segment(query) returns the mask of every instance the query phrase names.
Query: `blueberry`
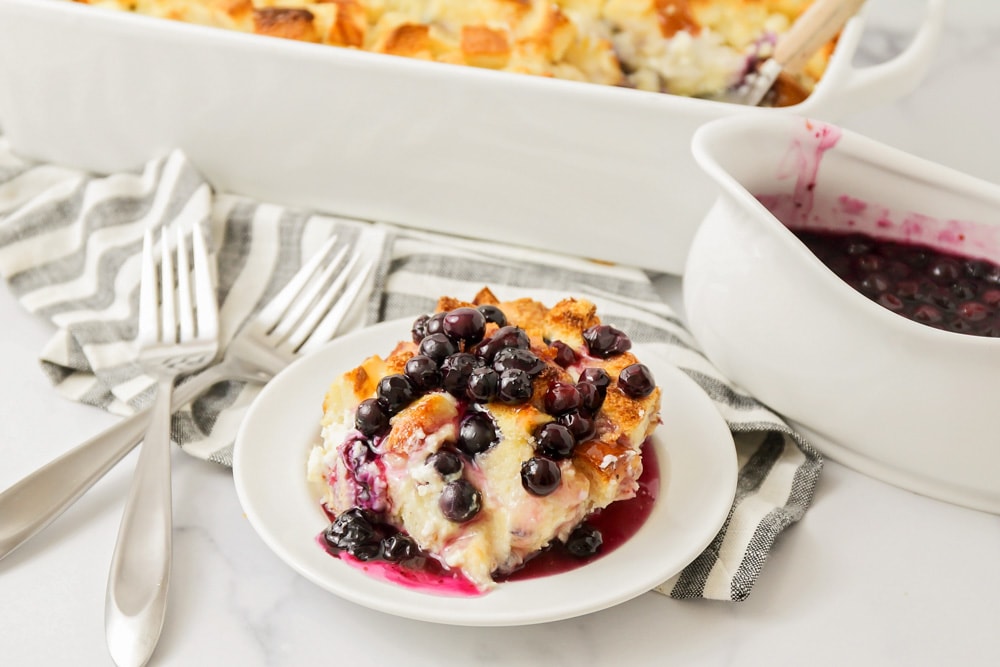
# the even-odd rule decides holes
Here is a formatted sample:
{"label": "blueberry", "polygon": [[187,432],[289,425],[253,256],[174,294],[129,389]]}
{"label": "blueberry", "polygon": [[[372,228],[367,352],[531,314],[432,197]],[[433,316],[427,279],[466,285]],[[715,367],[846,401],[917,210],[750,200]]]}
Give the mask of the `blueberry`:
{"label": "blueberry", "polygon": [[531,379],[525,371],[518,369],[510,369],[503,371],[500,375],[498,392],[497,396],[500,401],[507,404],[518,404],[526,402],[532,395],[533,391]]}
{"label": "blueberry", "polygon": [[419,344],[427,334],[426,328],[426,324],[430,316],[424,313],[415,320],[411,328],[411,335],[414,343]]}
{"label": "blueberry", "polygon": [[919,282],[915,280],[902,280],[896,283],[896,295],[901,298],[916,298],[920,288]]}
{"label": "blueberry", "polygon": [[442,361],[440,366],[442,375],[441,386],[450,393],[458,397],[464,397],[472,371],[477,366],[478,360],[475,356],[469,353],[460,352],[449,356]]}
{"label": "blueberry", "polygon": [[361,561],[369,561],[378,559],[382,553],[382,549],[381,540],[374,542],[361,544],[348,551],[350,554]]}
{"label": "blueberry", "polygon": [[989,263],[981,260],[973,260],[969,259],[964,261],[962,267],[966,276],[975,279],[982,279],[987,274],[989,267]]}
{"label": "blueberry", "polygon": [[950,286],[953,296],[959,301],[967,301],[974,300],[977,295],[977,290],[973,283],[967,280],[957,280]]}
{"label": "blueberry", "polygon": [[578,409],[581,404],[581,395],[576,386],[567,383],[555,382],[549,386],[544,396],[544,405],[546,412],[555,415],[563,414]]}
{"label": "blueberry", "polygon": [[522,486],[530,493],[537,496],[547,496],[557,489],[561,481],[561,472],[558,465],[553,460],[538,456],[529,459],[522,464],[521,469]]}
{"label": "blueberry", "polygon": [[567,539],[565,546],[568,552],[573,556],[579,558],[584,558],[592,556],[597,553],[603,543],[602,535],[600,531],[587,523],[581,523],[573,530]]}
{"label": "blueberry", "polygon": [[888,291],[892,283],[886,274],[879,273],[873,273],[864,277],[859,284],[860,291],[869,296],[876,295]]}
{"label": "blueberry", "polygon": [[930,255],[925,249],[918,246],[911,246],[902,258],[909,265],[917,269],[922,269],[928,265],[931,260]]}
{"label": "blueberry", "polygon": [[429,356],[418,354],[410,358],[406,363],[404,367],[404,373],[418,390],[425,391],[431,390],[440,386],[442,377],[441,371],[436,361]]}
{"label": "blueberry", "polygon": [[411,403],[417,396],[417,391],[413,384],[404,374],[393,374],[382,377],[377,385],[377,398],[385,412],[390,416],[395,414]]}
{"label": "blueberry", "polygon": [[943,316],[940,310],[934,306],[929,304],[921,304],[916,307],[912,314],[912,318],[916,321],[928,324],[934,324],[940,322]]}
{"label": "blueberry", "polygon": [[592,415],[597,413],[603,404],[606,396],[606,389],[602,391],[593,382],[581,382],[576,385],[577,392],[580,397],[580,409]]}
{"label": "blueberry", "polygon": [[428,457],[427,461],[443,478],[461,472],[463,464],[460,456],[454,452],[447,450],[439,450]]}
{"label": "blueberry", "polygon": [[326,543],[333,548],[348,551],[352,553],[359,547],[377,542],[381,537],[375,527],[375,517],[370,511],[355,507],[340,513],[324,532],[323,537]]}
{"label": "blueberry", "polygon": [[504,313],[498,306],[491,304],[478,305],[478,309],[482,314],[486,322],[490,322],[495,324],[499,327],[503,327],[507,325],[507,319]]}
{"label": "blueberry", "polygon": [[949,322],[947,328],[949,330],[957,333],[970,334],[973,330],[973,326],[970,322],[959,317],[956,317]]}
{"label": "blueberry", "polygon": [[583,442],[591,438],[596,433],[596,425],[593,419],[578,412],[571,412],[557,417],[557,422],[567,428],[576,440],[578,442]]}
{"label": "blueberry", "polygon": [[458,351],[456,344],[443,333],[429,333],[421,342],[419,348],[420,354],[429,357],[440,364],[444,359]]}
{"label": "blueberry", "polygon": [[383,539],[381,543],[381,558],[389,562],[403,562],[411,560],[420,556],[420,551],[415,541],[409,536],[402,533],[396,533]]}
{"label": "blueberry", "polygon": [[627,366],[621,371],[618,382],[619,386],[626,395],[635,399],[643,398],[650,395],[655,390],[655,382],[652,373],[644,364],[638,363]]}
{"label": "blueberry", "polygon": [[930,289],[927,295],[929,300],[947,310],[953,310],[956,305],[952,292],[947,286],[938,286]]}
{"label": "blueberry", "polygon": [[559,460],[571,457],[576,443],[576,439],[566,426],[551,421],[537,428],[533,434],[536,442],[536,451],[549,458]]}
{"label": "blueberry", "polygon": [[535,377],[546,367],[544,362],[540,359],[534,353],[527,349],[509,347],[499,350],[493,358],[493,367],[499,374],[510,369],[517,369],[525,371],[531,377]]}
{"label": "blueberry", "polygon": [[439,507],[446,518],[451,521],[458,523],[463,523],[469,521],[478,514],[481,508],[482,501],[480,492],[467,480],[459,479],[446,484],[439,499]]}
{"label": "blueberry", "polygon": [[894,279],[898,280],[907,278],[911,275],[912,271],[911,267],[902,261],[894,260],[889,263],[887,269],[888,274]]}
{"label": "blueberry", "polygon": [[509,325],[500,328],[488,339],[481,342],[475,349],[476,354],[491,364],[497,352],[507,347],[526,349],[530,348],[530,340],[526,332],[521,328]]}
{"label": "blueberry", "polygon": [[857,257],[854,263],[858,271],[865,273],[869,273],[883,270],[886,265],[884,258],[876,254],[870,253]]}
{"label": "blueberry", "polygon": [[605,392],[611,383],[611,378],[603,368],[593,367],[582,370],[577,384],[586,382],[595,385],[601,392]]}
{"label": "blueberry", "polygon": [[969,301],[959,304],[956,310],[959,317],[970,322],[978,322],[987,318],[991,313],[991,309],[983,303],[974,301]]}
{"label": "blueberry", "polygon": [[928,273],[933,280],[939,284],[949,284],[956,280],[962,275],[963,271],[961,264],[957,261],[950,258],[942,257],[931,263],[928,269]]}
{"label": "blueberry", "polygon": [[551,343],[551,347],[555,349],[555,355],[554,359],[555,363],[564,368],[566,368],[576,363],[578,359],[574,350],[568,345],[561,341],[557,340]]}
{"label": "blueberry", "polygon": [[443,333],[443,321],[446,314],[442,312],[435,313],[428,318],[425,324],[425,328],[426,334],[431,335],[429,334]]}
{"label": "blueberry", "polygon": [[583,337],[592,356],[603,358],[610,358],[631,349],[631,341],[625,333],[611,325],[597,325],[584,330]]}
{"label": "blueberry", "polygon": [[495,424],[489,414],[485,412],[471,412],[460,423],[457,446],[463,452],[471,456],[485,451],[499,441],[499,434]]}
{"label": "blueberry", "polygon": [[847,255],[856,256],[865,255],[871,253],[874,247],[870,239],[862,235],[851,235],[845,238],[845,250]]}
{"label": "blueberry", "polygon": [[372,398],[362,401],[358,406],[355,413],[355,427],[364,435],[368,437],[373,437],[381,434],[389,429],[389,416],[381,403],[377,399]]}
{"label": "blueberry", "polygon": [[480,366],[473,369],[468,379],[468,384],[466,392],[468,398],[474,402],[483,403],[487,402],[496,397],[499,387],[499,376],[493,368]]}
{"label": "blueberry", "polygon": [[481,341],[485,332],[486,320],[482,312],[475,308],[467,307],[461,307],[452,310],[445,314],[442,324],[443,333],[449,336],[452,340],[463,343],[468,347]]}
{"label": "blueberry", "polygon": [[888,309],[897,312],[903,309],[904,305],[901,299],[896,295],[889,293],[884,293],[878,296],[877,301],[879,304]]}
{"label": "blueberry", "polygon": [[994,264],[991,263],[984,271],[981,277],[983,281],[993,285],[1000,284],[1000,265]]}

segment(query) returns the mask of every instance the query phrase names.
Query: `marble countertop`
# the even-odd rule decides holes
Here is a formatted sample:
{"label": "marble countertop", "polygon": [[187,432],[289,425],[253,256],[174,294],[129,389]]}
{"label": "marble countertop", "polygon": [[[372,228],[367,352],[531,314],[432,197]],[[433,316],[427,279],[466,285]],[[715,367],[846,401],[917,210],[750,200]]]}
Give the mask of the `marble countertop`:
{"label": "marble countertop", "polygon": [[[873,480],[828,460],[810,512],[780,537],[749,600],[739,603],[676,601],[651,592],[614,608],[575,619],[537,626],[502,628],[447,627],[391,617],[336,598],[295,574],[262,543],[242,514],[229,471],[176,453],[174,457],[174,567],[168,618],[152,664],[161,665],[513,665],[690,665],[879,664],[883,665],[996,664],[996,634],[1000,616],[1000,518],[922,497]],[[111,665],[104,643],[103,610],[107,572],[133,464],[134,453],[45,531],[0,563],[0,655],[5,665]],[[992,182],[1000,183],[1000,134],[996,129],[1000,98],[1000,4],[992,0],[952,0],[938,58],[919,90],[890,106],[849,116],[843,126]],[[1,489],[115,421],[111,415],[57,398],[37,365],[37,356],[50,327],[24,313],[7,290],[0,290],[0,319],[4,324],[4,345],[0,347]],[[919,17],[919,3],[912,0],[874,1],[859,60],[874,61],[900,49]],[[669,277],[658,280],[666,297],[677,300],[678,280]]]}

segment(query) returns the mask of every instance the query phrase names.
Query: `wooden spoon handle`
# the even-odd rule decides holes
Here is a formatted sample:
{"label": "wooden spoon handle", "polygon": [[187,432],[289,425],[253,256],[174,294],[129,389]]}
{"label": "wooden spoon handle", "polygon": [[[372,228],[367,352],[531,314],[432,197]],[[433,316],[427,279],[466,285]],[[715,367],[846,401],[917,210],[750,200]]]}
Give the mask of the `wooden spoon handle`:
{"label": "wooden spoon handle", "polygon": [[843,26],[859,9],[866,0],[815,0],[779,40],[776,46],[773,59],[779,63],[785,72],[796,72],[801,70],[812,55],[837,34]]}

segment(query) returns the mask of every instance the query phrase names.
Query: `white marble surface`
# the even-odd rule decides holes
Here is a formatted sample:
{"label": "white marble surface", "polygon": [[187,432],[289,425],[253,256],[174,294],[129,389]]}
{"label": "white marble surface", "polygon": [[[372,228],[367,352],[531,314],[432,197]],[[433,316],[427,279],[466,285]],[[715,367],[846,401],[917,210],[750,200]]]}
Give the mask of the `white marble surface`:
{"label": "white marble surface", "polygon": [[[587,617],[540,626],[492,629],[453,628],[394,618],[337,599],[294,574],[261,542],[242,515],[228,471],[175,454],[175,561],[169,613],[154,665],[547,665],[696,665],[875,664],[886,665],[997,664],[995,635],[1000,619],[1000,518],[907,493],[828,462],[806,519],[781,536],[750,599],[743,603],[675,601],[653,594]],[[129,458],[43,533],[0,563],[0,661],[6,665],[110,665],[104,643],[103,610],[106,574],[134,458]],[[999,184],[1000,4],[992,0],[952,0],[939,59],[919,91],[890,106],[848,117],[844,126]],[[114,421],[110,415],[56,398],[35,359],[50,329],[25,313],[6,290],[0,290],[0,317],[5,329],[0,353],[1,489]],[[917,15],[916,0],[880,0],[875,3],[862,55],[874,58],[898,46]],[[661,285],[670,298],[677,298],[677,280],[663,279]]]}

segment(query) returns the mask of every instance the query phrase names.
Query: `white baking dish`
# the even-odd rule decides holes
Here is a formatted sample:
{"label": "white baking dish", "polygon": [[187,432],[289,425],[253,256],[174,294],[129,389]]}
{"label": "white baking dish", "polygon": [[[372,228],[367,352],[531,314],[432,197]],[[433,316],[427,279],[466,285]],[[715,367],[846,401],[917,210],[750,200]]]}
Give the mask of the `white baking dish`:
{"label": "white baking dish", "polygon": [[689,156],[693,130],[708,120],[739,113],[797,113],[827,120],[899,97],[915,87],[930,63],[941,25],[944,0],[927,0],[927,16],[909,47],[891,62],[858,71],[850,62],[863,30],[863,14],[847,23],[820,85],[804,103],[784,110],[754,109],[668,95],[438,64],[232,32],[77,5],[63,0],[3,0],[0,4],[0,123],[14,150],[25,156],[101,172],[131,169],[172,148],[181,147],[218,189],[338,214],[550,248],[574,254],[680,273],[694,230],[713,199],[714,189]]}

